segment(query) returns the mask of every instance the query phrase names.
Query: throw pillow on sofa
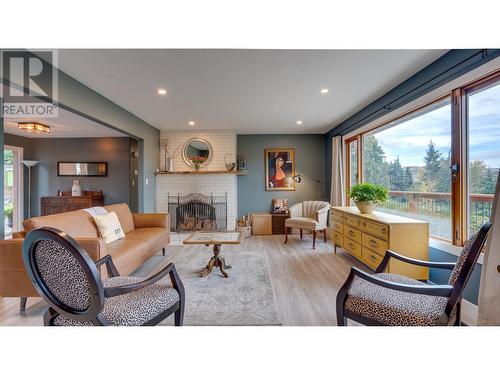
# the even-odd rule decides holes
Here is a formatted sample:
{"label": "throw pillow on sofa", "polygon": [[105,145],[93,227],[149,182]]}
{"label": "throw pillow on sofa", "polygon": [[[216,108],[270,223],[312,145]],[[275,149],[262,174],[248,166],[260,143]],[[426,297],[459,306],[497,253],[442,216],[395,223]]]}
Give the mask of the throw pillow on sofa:
{"label": "throw pillow on sofa", "polygon": [[124,233],[118,218],[115,212],[110,212],[110,213],[99,215],[93,217],[101,237],[104,238],[105,243],[107,244],[125,237]]}

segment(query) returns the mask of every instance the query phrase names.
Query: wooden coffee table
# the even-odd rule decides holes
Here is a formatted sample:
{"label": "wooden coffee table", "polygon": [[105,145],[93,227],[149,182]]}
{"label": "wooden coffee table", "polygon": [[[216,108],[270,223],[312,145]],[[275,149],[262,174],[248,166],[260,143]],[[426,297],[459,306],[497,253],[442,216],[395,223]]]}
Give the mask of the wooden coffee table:
{"label": "wooden coffee table", "polygon": [[228,276],[226,269],[230,269],[232,267],[225,263],[225,259],[220,254],[221,246],[224,244],[241,244],[242,238],[242,232],[196,232],[183,241],[184,244],[203,244],[207,246],[213,245],[213,250],[214,256],[209,261],[205,268],[199,276],[204,277],[211,273],[212,269],[215,267],[219,268],[223,276],[227,278]]}

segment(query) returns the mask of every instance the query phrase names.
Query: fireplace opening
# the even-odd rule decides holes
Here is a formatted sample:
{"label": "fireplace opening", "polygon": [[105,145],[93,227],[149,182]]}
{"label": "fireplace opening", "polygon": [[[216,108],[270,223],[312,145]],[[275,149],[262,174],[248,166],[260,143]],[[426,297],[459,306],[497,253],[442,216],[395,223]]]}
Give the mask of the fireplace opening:
{"label": "fireplace opening", "polygon": [[170,215],[170,227],[171,231],[181,232],[192,231],[222,231],[227,230],[227,193],[224,195],[204,195],[196,193],[184,195],[168,195],[168,211]]}

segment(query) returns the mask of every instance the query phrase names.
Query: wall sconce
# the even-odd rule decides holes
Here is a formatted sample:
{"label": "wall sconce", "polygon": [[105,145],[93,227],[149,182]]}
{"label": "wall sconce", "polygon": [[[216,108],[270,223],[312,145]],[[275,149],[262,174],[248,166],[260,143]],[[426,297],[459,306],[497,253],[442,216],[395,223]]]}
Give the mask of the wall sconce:
{"label": "wall sconce", "polygon": [[301,175],[299,174],[295,175],[291,178],[297,183],[300,183],[302,179]]}

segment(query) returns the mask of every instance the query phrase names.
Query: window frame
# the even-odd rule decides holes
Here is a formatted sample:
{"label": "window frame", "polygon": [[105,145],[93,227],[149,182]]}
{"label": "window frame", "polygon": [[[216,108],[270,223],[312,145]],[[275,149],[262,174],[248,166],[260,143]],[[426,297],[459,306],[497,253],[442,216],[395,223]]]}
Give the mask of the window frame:
{"label": "window frame", "polygon": [[[367,130],[361,131],[350,137],[344,141],[346,153],[346,164],[345,181],[346,192],[350,187],[350,143],[357,140],[357,154],[358,182],[363,180],[363,135],[390,127],[393,122],[400,120],[440,101],[450,97],[451,111],[451,165],[458,165],[458,171],[452,176],[451,193],[451,205],[452,239],[448,240],[430,235],[430,237],[462,247],[468,235],[468,181],[467,171],[468,167],[468,119],[467,94],[474,91],[479,90],[483,87],[500,83],[500,68],[482,77],[462,85],[424,103],[414,107],[385,121],[378,125]],[[346,205],[349,205],[349,198],[346,196]]]}
{"label": "window frame", "polygon": [[351,165],[351,149],[350,147],[352,143],[356,142],[356,150],[357,158],[356,162],[357,166],[357,182],[362,181],[361,169],[360,168],[360,163],[363,159],[360,157],[361,147],[361,141],[362,135],[358,133],[358,135],[351,137],[344,142],[345,146],[346,174],[346,178],[345,183],[346,191],[345,198],[347,207],[350,205],[350,199],[347,194],[351,187],[351,173],[350,169]]}

